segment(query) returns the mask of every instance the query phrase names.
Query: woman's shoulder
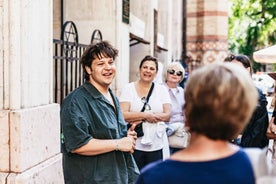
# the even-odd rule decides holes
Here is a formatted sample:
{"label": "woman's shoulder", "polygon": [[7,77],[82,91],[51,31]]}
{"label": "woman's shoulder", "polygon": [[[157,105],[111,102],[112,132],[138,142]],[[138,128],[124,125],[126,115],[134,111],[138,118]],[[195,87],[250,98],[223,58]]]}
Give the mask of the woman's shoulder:
{"label": "woman's shoulder", "polygon": [[122,91],[126,90],[130,90],[130,89],[134,88],[134,86],[135,82],[128,82],[130,83],[126,83],[124,86],[123,84]]}
{"label": "woman's shoulder", "polygon": [[165,84],[155,83],[154,84],[154,88],[158,89],[159,90],[163,90],[167,91],[168,88],[167,88]]}
{"label": "woman's shoulder", "polygon": [[182,93],[184,93],[184,89],[180,86],[177,86],[177,90]]}
{"label": "woman's shoulder", "polygon": [[[167,175],[167,170],[171,170],[168,168],[172,167],[170,166],[173,162],[174,163],[176,162],[168,159],[166,160],[161,160],[153,162],[144,167],[141,171],[141,175],[145,176],[146,175],[150,175],[152,178],[154,175],[154,178],[156,174],[162,176],[164,171]],[[156,173],[157,169],[160,172]]]}
{"label": "woman's shoulder", "polygon": [[[141,174],[141,178],[149,180],[153,182],[162,180],[163,182],[168,180],[173,181],[177,178],[180,179],[182,177],[183,181],[191,183],[199,175],[208,172],[211,174],[207,177],[210,181],[222,183],[218,181],[236,181],[240,180],[240,177],[236,177],[237,172],[229,172],[237,169],[241,171],[246,174],[242,177],[250,180],[250,181],[254,180],[254,176],[253,171],[251,165],[243,151],[236,151],[233,155],[223,158],[213,160],[199,161],[184,161],[168,159],[164,161],[155,162],[148,165],[142,169]],[[215,172],[220,167],[220,174]],[[222,179],[218,178],[220,176],[228,179]]]}

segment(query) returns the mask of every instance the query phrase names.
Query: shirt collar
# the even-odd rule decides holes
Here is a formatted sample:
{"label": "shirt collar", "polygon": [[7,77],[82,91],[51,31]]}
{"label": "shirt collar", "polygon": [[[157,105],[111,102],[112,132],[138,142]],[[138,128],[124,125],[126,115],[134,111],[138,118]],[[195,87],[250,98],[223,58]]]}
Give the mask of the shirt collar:
{"label": "shirt collar", "polygon": [[[95,98],[99,98],[103,97],[103,96],[96,87],[89,82],[90,81],[85,81],[84,86],[90,94],[92,96]],[[110,88],[108,89],[111,95],[112,97],[113,95],[113,94]]]}

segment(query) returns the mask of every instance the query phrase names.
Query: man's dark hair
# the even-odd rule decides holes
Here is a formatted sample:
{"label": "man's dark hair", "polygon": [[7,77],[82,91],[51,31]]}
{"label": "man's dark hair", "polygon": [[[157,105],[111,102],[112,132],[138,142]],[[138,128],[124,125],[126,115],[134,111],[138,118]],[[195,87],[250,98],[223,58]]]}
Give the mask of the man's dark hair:
{"label": "man's dark hair", "polygon": [[89,80],[89,75],[86,70],[85,67],[87,66],[91,67],[92,61],[97,58],[100,59],[101,59],[104,57],[112,58],[114,61],[118,54],[118,50],[113,47],[109,42],[105,41],[104,41],[89,45],[84,52],[81,57],[80,62],[82,65],[84,72],[84,78],[87,80]]}

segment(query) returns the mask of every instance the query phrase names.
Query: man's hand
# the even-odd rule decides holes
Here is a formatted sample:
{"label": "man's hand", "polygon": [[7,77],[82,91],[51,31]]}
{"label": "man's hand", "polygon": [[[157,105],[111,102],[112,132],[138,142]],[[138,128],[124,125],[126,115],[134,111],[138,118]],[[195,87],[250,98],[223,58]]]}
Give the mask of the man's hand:
{"label": "man's hand", "polygon": [[131,136],[126,136],[128,137],[124,137],[118,140],[117,143],[116,148],[120,151],[124,152],[128,152],[133,153],[135,149],[135,139]]}
{"label": "man's hand", "polygon": [[135,141],[137,138],[137,133],[135,131],[136,124],[134,122],[128,130],[127,135],[128,137],[132,137]]}

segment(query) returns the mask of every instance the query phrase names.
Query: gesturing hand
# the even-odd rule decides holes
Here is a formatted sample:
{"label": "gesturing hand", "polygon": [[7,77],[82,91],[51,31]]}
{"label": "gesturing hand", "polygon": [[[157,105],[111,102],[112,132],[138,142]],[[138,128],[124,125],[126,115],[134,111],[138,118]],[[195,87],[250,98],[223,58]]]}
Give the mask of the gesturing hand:
{"label": "gesturing hand", "polygon": [[128,130],[127,135],[128,137],[132,137],[135,141],[137,138],[137,133],[135,131],[136,124],[134,122]]}
{"label": "gesturing hand", "polygon": [[133,153],[135,149],[135,139],[133,137],[129,136],[125,137],[124,137],[118,140],[117,145],[118,143],[118,148],[120,151]]}

